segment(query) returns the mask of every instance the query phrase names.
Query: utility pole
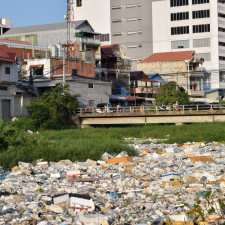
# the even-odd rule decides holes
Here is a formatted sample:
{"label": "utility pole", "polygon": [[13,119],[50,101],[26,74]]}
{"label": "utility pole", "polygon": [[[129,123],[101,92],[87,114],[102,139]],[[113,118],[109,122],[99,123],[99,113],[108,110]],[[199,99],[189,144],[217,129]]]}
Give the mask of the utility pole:
{"label": "utility pole", "polygon": [[63,89],[65,86],[66,81],[65,76],[65,62],[66,64],[65,55],[65,49],[63,52]]}

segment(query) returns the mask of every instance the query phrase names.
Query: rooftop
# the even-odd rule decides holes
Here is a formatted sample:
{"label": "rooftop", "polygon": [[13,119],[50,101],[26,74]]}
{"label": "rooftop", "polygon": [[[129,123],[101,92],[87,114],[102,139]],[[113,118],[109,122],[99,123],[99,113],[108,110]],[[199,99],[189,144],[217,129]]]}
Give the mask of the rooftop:
{"label": "rooftop", "polygon": [[185,51],[173,52],[169,52],[155,53],[151,55],[139,63],[159,62],[172,61],[177,61],[192,60],[195,55],[195,51],[193,50],[189,51]]}
{"label": "rooftop", "polygon": [[9,48],[6,45],[0,44],[0,62],[2,62],[15,63],[15,58],[16,54]]}
{"label": "rooftop", "polygon": [[[58,30],[67,29],[67,23],[65,22],[61,23],[46,24],[40,25],[29,26],[21,27],[16,27],[11,29],[4,34],[5,36],[17,34],[28,33],[33,33],[46,31],[53,30]],[[81,20],[79,21],[75,21],[75,26],[76,28],[86,21],[88,20]]]}

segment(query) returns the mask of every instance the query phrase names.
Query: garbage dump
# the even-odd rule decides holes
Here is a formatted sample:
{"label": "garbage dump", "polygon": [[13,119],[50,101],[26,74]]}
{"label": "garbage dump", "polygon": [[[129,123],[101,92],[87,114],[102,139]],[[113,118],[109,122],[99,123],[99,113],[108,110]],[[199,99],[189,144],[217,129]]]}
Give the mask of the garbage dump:
{"label": "garbage dump", "polygon": [[90,159],[85,162],[71,161],[67,159],[56,162],[50,162],[39,160],[33,163],[20,162],[9,171],[0,170],[0,224],[24,224],[53,225],[58,224],[65,225],[69,224],[80,225],[141,225],[156,224],[193,225],[196,220],[200,224],[220,223],[224,222],[224,207],[222,203],[225,190],[225,144],[215,142],[209,143],[198,142],[179,144],[158,144],[157,140],[148,140],[133,138],[127,138],[129,146],[136,149],[137,156],[128,156],[126,152],[122,152],[116,156],[105,152],[100,160],[94,161]]}

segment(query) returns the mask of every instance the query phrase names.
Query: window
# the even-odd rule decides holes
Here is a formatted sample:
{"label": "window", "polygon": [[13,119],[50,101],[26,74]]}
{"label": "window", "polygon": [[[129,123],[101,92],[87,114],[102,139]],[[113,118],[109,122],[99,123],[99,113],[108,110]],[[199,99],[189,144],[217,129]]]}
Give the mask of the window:
{"label": "window", "polygon": [[219,42],[219,46],[221,46],[225,47],[225,42]]}
{"label": "window", "polygon": [[7,86],[0,86],[0,90],[5,91],[9,90],[8,89]]}
{"label": "window", "polygon": [[218,0],[218,4],[219,3],[225,4],[225,0]]}
{"label": "window", "polygon": [[189,19],[189,12],[180,12],[176,13],[171,13],[171,21],[187,20]]}
{"label": "window", "polygon": [[100,41],[102,42],[109,41],[110,40],[109,35],[110,34],[100,34]]}
{"label": "window", "polygon": [[189,34],[189,26],[183,26],[179,27],[172,27],[171,30],[171,35],[176,35],[185,34]]}
{"label": "window", "polygon": [[220,32],[225,32],[225,28],[219,27],[218,30]]}
{"label": "window", "polygon": [[211,61],[211,53],[197,53],[197,56],[199,59],[203,58],[205,62],[206,61]]}
{"label": "window", "polygon": [[173,49],[188,48],[189,48],[189,40],[181,40],[177,41],[172,41],[171,44],[171,48]]}
{"label": "window", "polygon": [[89,83],[88,86],[88,88],[92,88],[93,89],[94,88],[94,84],[93,83]]}
{"label": "window", "polygon": [[5,67],[5,74],[10,74],[10,67]]}
{"label": "window", "polygon": [[225,57],[221,56],[219,56],[219,60],[224,61],[225,61]]}
{"label": "window", "polygon": [[135,4],[131,4],[127,5],[127,8],[132,8],[138,6]]}
{"label": "window", "polygon": [[117,32],[112,34],[114,35],[112,36],[121,36],[122,34],[122,32]]}
{"label": "window", "polygon": [[112,10],[121,9],[121,6],[114,6],[113,5]]}
{"label": "window", "polygon": [[121,19],[115,19],[111,22],[116,23],[122,22],[121,21]]}
{"label": "window", "polygon": [[129,35],[133,35],[138,33],[135,31],[130,31],[126,33]]}
{"label": "window", "polygon": [[210,32],[210,24],[203,24],[199,25],[193,25],[193,33],[199,33]]}
{"label": "window", "polygon": [[82,0],[76,0],[77,5],[76,3],[77,7],[81,7],[82,5]]}
{"label": "window", "polygon": [[209,3],[209,0],[192,0],[192,3],[193,5],[198,4],[202,4]]}
{"label": "window", "polygon": [[139,46],[137,45],[129,45],[126,47],[131,48],[137,48]]}
{"label": "window", "polygon": [[138,19],[135,17],[131,17],[133,18],[127,18],[127,21],[136,21]]}
{"label": "window", "polygon": [[173,7],[180,6],[184,6],[189,4],[189,0],[170,0],[170,6]]}
{"label": "window", "polygon": [[225,14],[222,13],[218,13],[218,17],[225,18]]}
{"label": "window", "polygon": [[194,39],[193,42],[193,47],[209,47],[210,45],[210,38],[205,38],[203,39]]}
{"label": "window", "polygon": [[210,17],[210,10],[200,10],[196,11],[193,11],[192,13],[192,17],[193,19],[206,18]]}

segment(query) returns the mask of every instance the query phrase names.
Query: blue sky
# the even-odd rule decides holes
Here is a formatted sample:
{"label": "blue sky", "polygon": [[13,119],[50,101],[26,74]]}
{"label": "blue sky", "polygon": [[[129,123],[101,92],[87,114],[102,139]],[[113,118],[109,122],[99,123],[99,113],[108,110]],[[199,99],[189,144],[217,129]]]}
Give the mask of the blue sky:
{"label": "blue sky", "polygon": [[9,16],[12,20],[12,25],[16,27],[44,24],[61,22],[65,22],[64,17],[67,11],[66,9],[67,5],[66,4],[67,0],[0,0],[1,1],[0,12],[0,18],[9,18]]}

